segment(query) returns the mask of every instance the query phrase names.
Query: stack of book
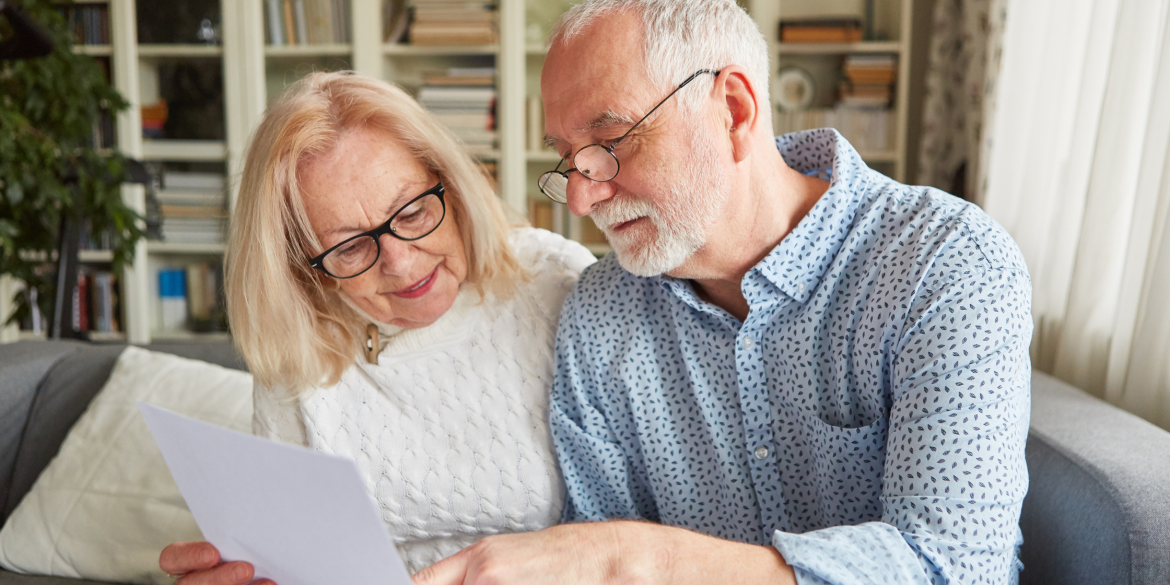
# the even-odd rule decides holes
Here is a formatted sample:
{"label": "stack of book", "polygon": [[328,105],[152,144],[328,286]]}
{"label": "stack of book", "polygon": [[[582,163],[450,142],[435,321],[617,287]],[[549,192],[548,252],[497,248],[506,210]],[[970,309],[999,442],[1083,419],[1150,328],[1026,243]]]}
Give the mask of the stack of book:
{"label": "stack of book", "polygon": [[887,109],[853,108],[841,106],[835,109],[813,109],[797,112],[777,112],[776,117],[777,128],[782,134],[817,128],[829,127],[837,129],[852,145],[856,150],[864,152],[883,152],[890,149],[892,142],[890,138],[891,122],[891,112]]}
{"label": "stack of book", "polygon": [[843,73],[845,77],[841,87],[841,103],[847,106],[860,107],[877,107],[884,108],[889,105],[893,94],[893,86],[896,81],[897,71],[897,57],[893,55],[848,55],[845,60]]}
{"label": "stack of book", "polygon": [[779,25],[779,36],[781,42],[799,43],[853,43],[862,41],[862,25],[860,19],[814,19],[782,20]]}
{"label": "stack of book", "polygon": [[471,1],[467,0],[408,0],[410,18],[409,31],[409,43],[413,45],[439,46],[448,45],[488,45],[498,42],[496,5],[490,0]]}
{"label": "stack of book", "polygon": [[72,299],[72,323],[74,331],[88,333],[90,338],[100,338],[101,336],[92,334],[107,334],[121,331],[118,316],[118,296],[117,278],[112,272],[83,270],[79,273]]}
{"label": "stack of book", "polygon": [[226,221],[225,198],[225,179],[223,175],[214,173],[166,172],[163,177],[163,188],[155,194],[159,202],[162,219],[161,233],[163,241],[176,243],[199,244],[223,244]]}
{"label": "stack of book", "polygon": [[348,43],[350,38],[350,0],[266,0],[267,43],[275,46],[292,45]]}
{"label": "stack of book", "polygon": [[109,28],[109,13],[107,4],[93,4],[78,6],[58,7],[58,11],[62,14],[74,36],[74,43],[82,45],[110,45]]}
{"label": "stack of book", "polygon": [[182,266],[169,266],[158,270],[159,295],[157,308],[159,330],[167,331],[217,332],[226,330],[223,308],[223,280],[222,265],[217,262],[195,262]]}
{"label": "stack of book", "polygon": [[473,151],[482,151],[494,149],[496,142],[495,103],[496,99],[495,68],[450,68],[445,72],[424,75],[424,84],[418,95],[418,101]]}

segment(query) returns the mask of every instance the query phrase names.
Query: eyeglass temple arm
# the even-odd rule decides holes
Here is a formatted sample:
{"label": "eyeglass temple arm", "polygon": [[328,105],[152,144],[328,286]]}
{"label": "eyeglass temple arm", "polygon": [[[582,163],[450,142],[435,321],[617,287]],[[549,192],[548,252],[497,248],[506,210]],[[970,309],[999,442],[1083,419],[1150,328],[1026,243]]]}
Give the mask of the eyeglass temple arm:
{"label": "eyeglass temple arm", "polygon": [[696,78],[703,74],[709,73],[717,76],[722,70],[703,69],[696,72],[687,78],[645,115],[611,145],[606,149],[611,153],[622,140],[633,130],[665,103],[676,93]]}

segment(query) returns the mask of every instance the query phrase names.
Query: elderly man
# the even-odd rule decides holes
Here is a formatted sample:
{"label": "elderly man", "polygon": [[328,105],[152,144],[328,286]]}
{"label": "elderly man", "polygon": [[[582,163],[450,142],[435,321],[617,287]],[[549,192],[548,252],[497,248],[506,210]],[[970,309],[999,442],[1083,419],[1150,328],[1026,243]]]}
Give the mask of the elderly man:
{"label": "elderly man", "polygon": [[415,576],[419,583],[644,582],[683,583],[1009,583],[1017,580],[1018,519],[1027,484],[1024,450],[1029,408],[1030,283],[1023,260],[1009,236],[979,209],[933,189],[903,186],[866,167],[856,151],[834,130],[819,130],[772,138],[767,46],[751,20],[730,0],[587,0],[570,11],[554,31],[542,78],[549,142],[564,156],[563,164],[540,179],[540,189],[578,215],[589,215],[606,233],[616,252],[586,271],[564,306],[557,343],[558,371],[553,400],[554,435],[570,494],[565,520],[649,520],[573,523],[536,533],[491,537]]}

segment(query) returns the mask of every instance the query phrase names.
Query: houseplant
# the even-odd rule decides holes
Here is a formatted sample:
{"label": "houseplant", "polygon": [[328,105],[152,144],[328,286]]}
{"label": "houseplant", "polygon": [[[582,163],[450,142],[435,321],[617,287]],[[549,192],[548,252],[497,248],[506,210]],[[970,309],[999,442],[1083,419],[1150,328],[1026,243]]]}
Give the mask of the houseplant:
{"label": "houseplant", "polygon": [[[96,59],[74,53],[72,32],[57,8],[46,0],[25,0],[18,7],[53,40],[49,55],[33,59],[0,61],[0,272],[25,282],[26,292],[14,299],[16,309],[7,322],[23,320],[33,313],[32,298],[47,322],[51,322],[56,283],[54,258],[65,223],[87,221],[93,234],[108,233],[115,273],[133,258],[135,244],[142,234],[138,215],[123,202],[120,187],[125,175],[125,160],[116,148],[100,148],[94,141],[94,123],[103,115],[114,116],[128,104],[111,86]],[[11,19],[0,17],[0,41],[11,40],[15,34]]]}

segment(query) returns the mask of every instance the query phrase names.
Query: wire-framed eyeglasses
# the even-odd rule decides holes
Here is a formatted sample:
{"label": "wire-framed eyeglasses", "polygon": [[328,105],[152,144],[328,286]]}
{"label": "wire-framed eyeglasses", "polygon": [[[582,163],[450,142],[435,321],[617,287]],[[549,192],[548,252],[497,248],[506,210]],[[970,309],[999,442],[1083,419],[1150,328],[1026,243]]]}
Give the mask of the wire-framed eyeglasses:
{"label": "wire-framed eyeglasses", "polygon": [[559,203],[567,203],[568,174],[575,171],[585,177],[597,182],[606,182],[615,178],[620,169],[620,162],[613,150],[637,127],[676,93],[702,74],[718,75],[720,70],[703,69],[696,72],[684,80],[670,93],[620,137],[607,147],[599,144],[591,144],[580,149],[572,158],[572,162],[575,166],[562,172],[558,170],[565,160],[563,157],[554,170],[543,173],[538,180],[538,188],[550,199]]}
{"label": "wire-framed eyeglasses", "polygon": [[437,228],[445,217],[445,189],[441,181],[436,185],[413,199],[395,213],[382,225],[374,229],[349,238],[309,260],[310,266],[338,279],[354,278],[367,271],[377,263],[381,249],[379,239],[385,233],[404,241],[415,241],[427,236]]}

